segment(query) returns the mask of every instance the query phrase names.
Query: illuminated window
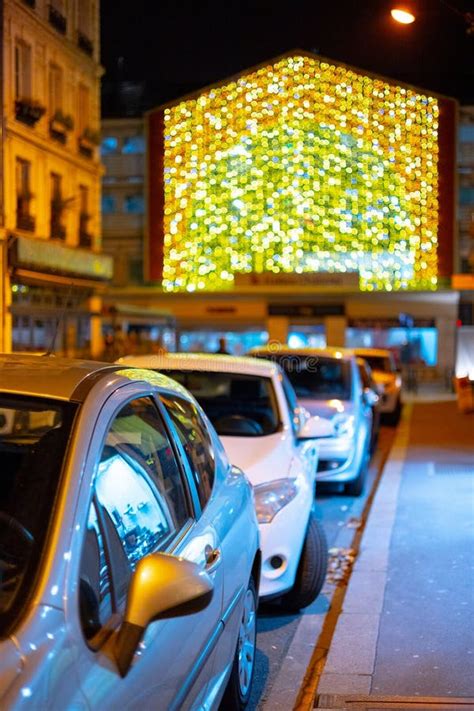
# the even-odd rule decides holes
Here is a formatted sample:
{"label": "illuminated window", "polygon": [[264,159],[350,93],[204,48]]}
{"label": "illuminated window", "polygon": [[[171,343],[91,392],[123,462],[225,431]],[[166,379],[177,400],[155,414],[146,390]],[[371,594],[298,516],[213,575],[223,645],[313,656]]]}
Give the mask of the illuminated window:
{"label": "illuminated window", "polygon": [[117,152],[118,148],[118,141],[117,137],[111,136],[107,136],[102,139],[101,147],[101,151],[102,155],[105,155]]}
{"label": "illuminated window", "polygon": [[126,154],[133,154],[131,153],[143,154],[145,151],[145,140],[143,136],[137,135],[136,136],[126,137],[124,140],[123,145],[122,152]]}
{"label": "illuminated window", "polygon": [[144,214],[144,198],[142,194],[138,193],[131,195],[127,195],[124,200],[124,211],[131,214]]}
{"label": "illuminated window", "polygon": [[359,272],[361,290],[436,289],[438,269],[438,141],[439,101],[435,97],[308,56],[294,56],[285,58],[164,110],[164,243],[163,288],[190,291],[232,288],[239,273]]}
{"label": "illuminated window", "polygon": [[102,194],[102,214],[112,214],[117,212],[117,200],[116,196],[109,194]]}

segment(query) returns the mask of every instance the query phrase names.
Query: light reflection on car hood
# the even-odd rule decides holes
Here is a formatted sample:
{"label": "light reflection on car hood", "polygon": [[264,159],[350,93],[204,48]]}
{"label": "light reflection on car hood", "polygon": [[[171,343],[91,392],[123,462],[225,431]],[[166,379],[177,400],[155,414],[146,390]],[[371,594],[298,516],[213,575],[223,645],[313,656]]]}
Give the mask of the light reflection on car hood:
{"label": "light reflection on car hood", "polygon": [[221,439],[231,463],[236,465],[244,471],[253,485],[259,484],[288,476],[293,453],[293,445],[291,436],[286,432],[279,432],[274,434],[260,437],[238,437],[222,436]]}
{"label": "light reflection on car hood", "polygon": [[354,403],[351,401],[335,399],[322,400],[299,398],[299,403],[313,416],[317,415],[326,419],[331,420],[336,416],[347,415],[355,415],[355,410]]}

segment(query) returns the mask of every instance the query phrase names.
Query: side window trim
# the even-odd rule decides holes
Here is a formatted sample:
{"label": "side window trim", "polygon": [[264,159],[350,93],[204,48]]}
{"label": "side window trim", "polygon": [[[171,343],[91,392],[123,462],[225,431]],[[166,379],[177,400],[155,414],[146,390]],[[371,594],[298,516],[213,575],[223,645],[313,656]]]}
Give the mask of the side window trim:
{"label": "side window trim", "polygon": [[[189,500],[190,508],[194,514],[194,521],[200,517],[202,510],[195,481],[191,471],[190,466],[180,441],[174,424],[172,420],[160,398],[160,392],[153,393],[153,399],[158,410],[163,420],[167,433],[180,468],[182,477]],[[173,398],[173,392],[163,390],[163,395]]]}

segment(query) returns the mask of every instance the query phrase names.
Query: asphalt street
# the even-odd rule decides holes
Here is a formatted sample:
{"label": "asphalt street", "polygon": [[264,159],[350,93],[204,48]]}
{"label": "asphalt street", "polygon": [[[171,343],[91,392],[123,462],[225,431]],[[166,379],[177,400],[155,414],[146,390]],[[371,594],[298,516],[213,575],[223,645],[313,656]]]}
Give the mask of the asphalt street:
{"label": "asphalt street", "polygon": [[[323,592],[312,605],[298,614],[282,614],[276,605],[262,604],[259,609],[256,665],[252,696],[248,707],[249,711],[256,710],[262,705],[269,694],[282,665],[302,617],[307,614],[319,614],[323,616],[329,608],[329,598]],[[373,457],[364,494],[360,497],[349,497],[329,485],[319,486],[315,507],[318,517],[322,522],[327,536],[329,549],[333,547],[342,527],[352,527],[356,526],[381,465],[385,459],[394,437],[395,429],[385,427],[381,429],[378,447]]]}

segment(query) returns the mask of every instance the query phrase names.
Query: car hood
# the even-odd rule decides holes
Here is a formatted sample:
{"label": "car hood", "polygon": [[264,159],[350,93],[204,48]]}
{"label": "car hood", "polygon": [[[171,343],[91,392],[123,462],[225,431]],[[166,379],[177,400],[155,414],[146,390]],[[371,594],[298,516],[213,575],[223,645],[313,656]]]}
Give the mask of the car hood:
{"label": "car hood", "polygon": [[326,400],[319,400],[300,398],[299,403],[313,416],[319,416],[327,419],[331,421],[335,418],[344,415],[355,415],[355,410],[354,403],[350,401],[334,399]]}
{"label": "car hood", "polygon": [[11,639],[5,639],[0,644],[0,706],[1,704],[1,700],[8,690],[10,686],[21,671],[22,665],[20,652]]}
{"label": "car hood", "polygon": [[221,439],[230,461],[244,471],[250,481],[254,486],[263,483],[288,476],[293,455],[293,440],[288,432],[279,432],[274,434],[260,437],[238,437],[222,436]]}

